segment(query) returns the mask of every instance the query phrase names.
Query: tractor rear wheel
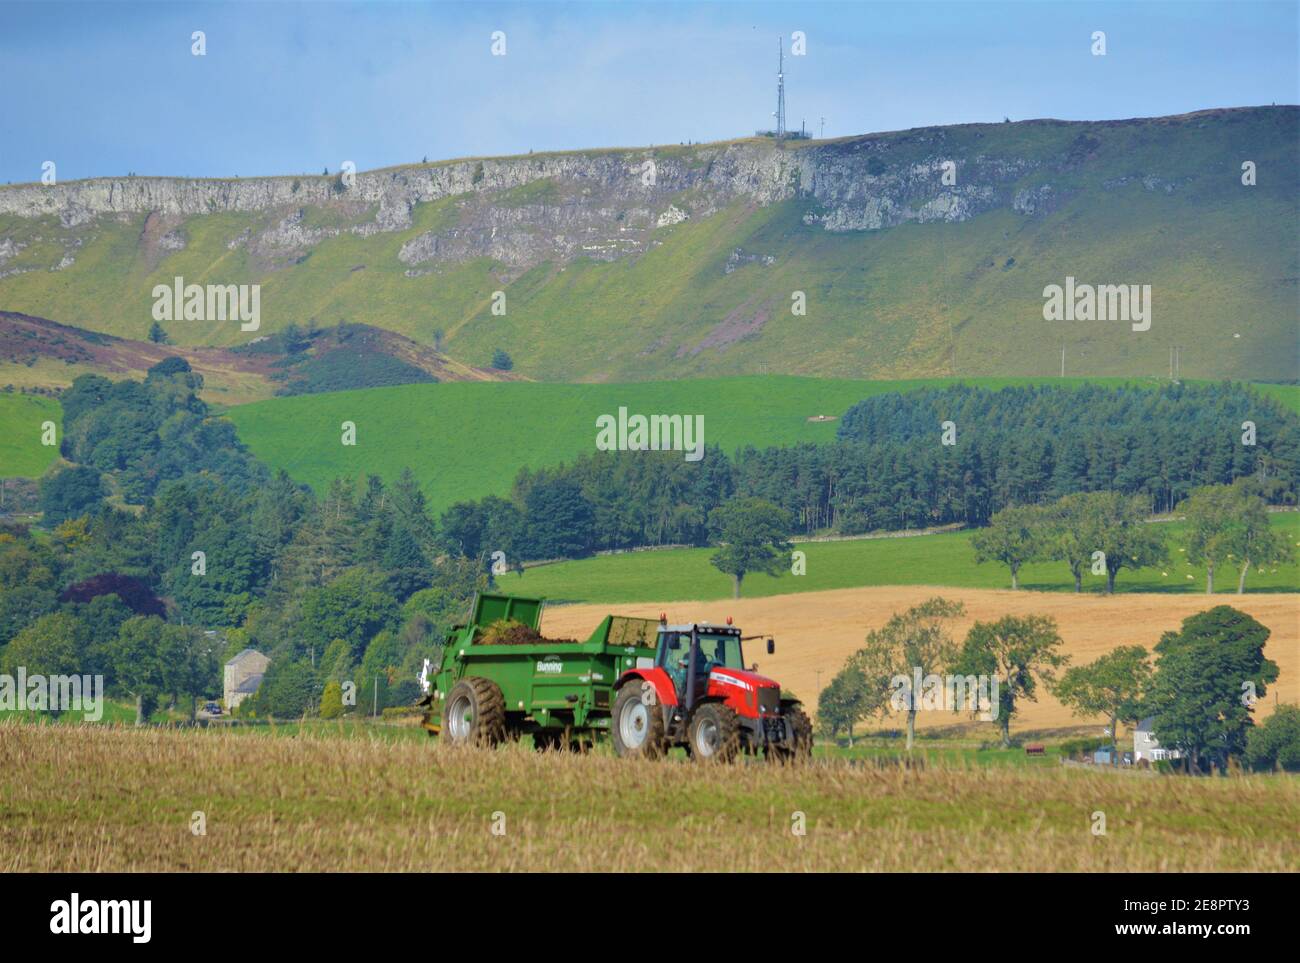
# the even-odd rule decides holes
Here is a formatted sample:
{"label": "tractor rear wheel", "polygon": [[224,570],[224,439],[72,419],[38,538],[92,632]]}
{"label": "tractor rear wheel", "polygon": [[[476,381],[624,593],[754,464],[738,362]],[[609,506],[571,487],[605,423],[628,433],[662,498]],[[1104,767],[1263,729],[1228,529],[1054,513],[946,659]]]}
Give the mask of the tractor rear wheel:
{"label": "tractor rear wheel", "polygon": [[612,709],[612,732],[615,751],[619,757],[630,757],[656,759],[664,755],[666,747],[663,716],[659,705],[646,705],[642,696],[643,686],[649,683],[633,681],[626,684],[619,692]]}
{"label": "tractor rear wheel", "polygon": [[442,732],[451,743],[457,745],[472,745],[490,748],[498,745],[506,739],[506,716],[504,699],[499,687],[489,680],[479,677],[467,677],[456,684],[448,694],[444,711]]}
{"label": "tractor rear wheel", "polygon": [[770,761],[797,764],[809,761],[812,755],[813,731],[810,719],[800,706],[791,705],[782,713],[791,731],[791,741],[789,745],[768,744],[765,749],[766,758]]}
{"label": "tractor rear wheel", "polygon": [[705,763],[729,763],[735,760],[741,749],[740,727],[736,714],[732,709],[718,703],[707,703],[698,708],[693,715],[688,726],[688,740],[693,760]]}

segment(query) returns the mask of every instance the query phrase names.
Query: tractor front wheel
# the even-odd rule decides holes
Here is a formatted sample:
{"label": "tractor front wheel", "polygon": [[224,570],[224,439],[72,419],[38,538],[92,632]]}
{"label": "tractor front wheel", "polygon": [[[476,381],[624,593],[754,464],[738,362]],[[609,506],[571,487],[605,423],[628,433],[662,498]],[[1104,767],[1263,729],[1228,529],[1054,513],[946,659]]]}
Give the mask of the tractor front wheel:
{"label": "tractor front wheel", "polygon": [[797,764],[809,761],[812,755],[813,737],[812,723],[801,707],[792,704],[783,714],[790,731],[790,741],[787,745],[768,744],[765,749],[766,758],[770,761]]}
{"label": "tractor front wheel", "polygon": [[644,682],[631,681],[620,690],[612,710],[612,732],[615,751],[619,757],[632,757],[654,759],[661,757],[666,748],[663,715],[659,705],[647,705],[642,693]]}
{"label": "tractor front wheel", "polygon": [[504,699],[499,687],[489,680],[479,677],[467,677],[456,684],[448,694],[443,715],[442,734],[454,745],[472,745],[490,748],[497,746],[506,739],[506,716]]}
{"label": "tractor front wheel", "polygon": [[688,738],[692,759],[705,763],[729,763],[735,760],[741,749],[740,726],[735,712],[726,706],[715,703],[706,703],[695,711],[688,727]]}

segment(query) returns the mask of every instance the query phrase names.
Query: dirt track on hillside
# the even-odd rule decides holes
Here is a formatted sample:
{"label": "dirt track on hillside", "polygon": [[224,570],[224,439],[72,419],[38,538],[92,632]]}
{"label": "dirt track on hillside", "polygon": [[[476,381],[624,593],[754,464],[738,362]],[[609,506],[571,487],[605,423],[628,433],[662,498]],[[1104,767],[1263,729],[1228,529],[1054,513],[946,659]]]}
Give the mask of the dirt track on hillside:
{"label": "dirt track on hillside", "polygon": [[[891,615],[936,594],[965,603],[966,616],[954,622],[953,635],[959,643],[974,620],[988,621],[1006,614],[1046,614],[1055,618],[1072,665],[1086,663],[1123,644],[1141,644],[1151,649],[1164,631],[1178,628],[1183,618],[1218,604],[1229,604],[1250,614],[1273,630],[1265,653],[1279,665],[1280,675],[1259,706],[1259,719],[1271,713],[1275,697],[1282,702],[1300,703],[1300,594],[1195,595],[1125,594],[1110,596],[906,586],[851,589],[727,601],[557,606],[546,610],[543,627],[547,635],[586,638],[606,613],[656,618],[664,611],[672,623],[698,620],[722,622],[730,614],[746,634],[769,633],[777,639],[777,654],[768,657],[759,641],[747,643],[746,659],[759,662],[761,672],[776,679],[815,708],[818,675],[823,688],[852,652],[860,647],[868,630],[882,625]],[[1023,703],[1012,723],[1012,732],[1070,727],[1103,720],[1078,719],[1044,691],[1036,703]],[[952,713],[919,713],[918,727],[953,725]],[[870,729],[899,723],[895,722],[870,722]],[[993,726],[980,724],[992,736]]]}

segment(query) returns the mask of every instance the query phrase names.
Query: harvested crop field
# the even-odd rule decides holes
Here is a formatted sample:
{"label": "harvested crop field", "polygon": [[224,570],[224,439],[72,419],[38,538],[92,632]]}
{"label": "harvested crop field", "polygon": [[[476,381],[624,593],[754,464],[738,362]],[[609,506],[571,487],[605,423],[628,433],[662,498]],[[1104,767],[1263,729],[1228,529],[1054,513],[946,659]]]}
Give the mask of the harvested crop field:
{"label": "harvested crop field", "polygon": [[[0,724],[0,871],[529,870],[1066,870],[1071,871],[1296,870],[1300,864],[1293,814],[1300,808],[1300,779],[1286,775],[1204,779],[1052,769],[874,767],[835,760],[793,770],[758,763],[722,768],[675,761],[641,764],[599,753],[587,756],[539,755],[519,745],[492,751],[450,749],[435,742],[245,735],[213,731]],[[1092,813],[1106,815],[1106,835],[1092,835]],[[207,822],[205,836],[190,831],[199,812]],[[802,813],[806,835],[792,832]]]}
{"label": "harvested crop field", "polygon": [[[746,634],[769,633],[777,639],[776,655],[767,657],[760,642],[750,642],[745,657],[815,708],[818,675],[823,688],[862,643],[868,631],[884,624],[890,616],[935,595],[965,603],[967,616],[952,623],[954,638],[960,643],[974,620],[990,621],[1007,614],[1046,614],[1055,618],[1072,665],[1087,663],[1119,645],[1141,644],[1151,649],[1165,631],[1177,629],[1185,617],[1223,603],[1246,612],[1273,630],[1265,653],[1279,665],[1280,676],[1256,710],[1260,720],[1271,713],[1276,693],[1281,702],[1300,703],[1300,595],[1263,593],[1214,597],[1131,593],[1113,596],[907,586],[889,586],[708,602],[639,603],[622,606],[585,605],[547,608],[542,627],[551,634],[581,635],[608,613],[655,618],[666,612],[671,623],[698,620],[721,622],[730,614]],[[1104,722],[1075,717],[1047,692],[1040,692],[1038,702],[1021,703],[1012,724],[1012,731],[1073,727],[1086,722]],[[949,726],[968,717],[945,712],[918,713],[918,727]],[[974,725],[992,732],[988,722]]]}

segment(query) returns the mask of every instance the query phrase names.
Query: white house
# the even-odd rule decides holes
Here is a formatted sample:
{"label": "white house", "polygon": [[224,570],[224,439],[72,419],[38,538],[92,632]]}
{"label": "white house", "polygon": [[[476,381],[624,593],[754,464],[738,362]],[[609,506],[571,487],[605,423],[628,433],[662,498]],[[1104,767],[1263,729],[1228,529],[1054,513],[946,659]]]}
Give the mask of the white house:
{"label": "white house", "polygon": [[1135,763],[1145,760],[1149,761],[1176,759],[1181,758],[1181,752],[1176,749],[1171,750],[1161,747],[1153,731],[1153,718],[1142,719],[1134,732],[1134,750],[1133,757]]}

